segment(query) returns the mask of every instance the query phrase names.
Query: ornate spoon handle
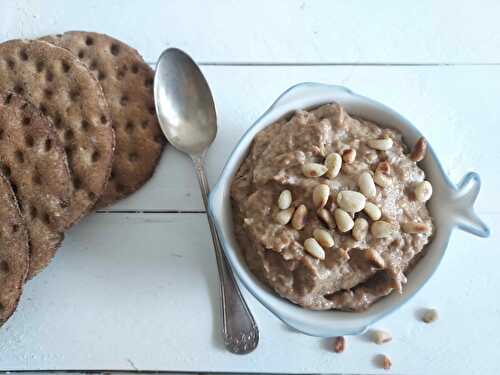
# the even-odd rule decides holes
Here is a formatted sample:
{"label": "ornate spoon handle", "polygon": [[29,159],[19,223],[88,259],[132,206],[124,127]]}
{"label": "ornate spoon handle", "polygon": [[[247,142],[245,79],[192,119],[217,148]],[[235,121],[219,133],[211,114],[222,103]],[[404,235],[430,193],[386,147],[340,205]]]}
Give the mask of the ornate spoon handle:
{"label": "ornate spoon handle", "polygon": [[245,354],[251,352],[257,347],[259,339],[259,332],[255,321],[245,301],[237,284],[233,273],[221,248],[220,241],[214,224],[208,212],[208,199],[209,187],[203,167],[204,161],[203,155],[199,157],[193,157],[196,173],[200,186],[205,207],[207,210],[207,216],[214,246],[219,274],[222,305],[222,317],[224,342],[227,349],[232,352],[238,354]]}

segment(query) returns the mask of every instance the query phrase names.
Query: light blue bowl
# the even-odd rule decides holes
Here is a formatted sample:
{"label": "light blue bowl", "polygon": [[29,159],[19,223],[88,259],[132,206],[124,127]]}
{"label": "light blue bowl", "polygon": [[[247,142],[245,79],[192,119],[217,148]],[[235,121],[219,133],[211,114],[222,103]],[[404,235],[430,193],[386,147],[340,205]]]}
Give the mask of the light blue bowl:
{"label": "light blue bowl", "polygon": [[280,297],[253,275],[248,268],[234,236],[230,197],[230,188],[231,182],[240,164],[246,156],[254,136],[265,127],[298,109],[311,108],[334,101],[343,106],[351,114],[400,131],[408,145],[413,145],[422,134],[409,121],[393,110],[378,102],[356,94],[344,87],[312,83],[302,83],[292,87],[283,93],[273,104],[249,129],[242,137],[234,149],[222,172],[219,180],[209,197],[209,212],[215,221],[226,256],[240,280],[257,299],[281,320],[293,328],[309,335],[327,337],[361,334],[371,325],[390,313],[396,310],[415,295],[434,273],[443,258],[449,239],[455,227],[481,237],[489,237],[489,228],[474,214],[473,205],[480,188],[480,176],[472,172],[467,174],[457,186],[449,180],[430,145],[425,158],[420,164],[426,172],[427,178],[433,185],[433,196],[428,205],[435,224],[436,232],[431,242],[427,246],[427,253],[408,276],[408,281],[403,294],[393,293],[382,299],[364,312],[313,311],[302,308]]}

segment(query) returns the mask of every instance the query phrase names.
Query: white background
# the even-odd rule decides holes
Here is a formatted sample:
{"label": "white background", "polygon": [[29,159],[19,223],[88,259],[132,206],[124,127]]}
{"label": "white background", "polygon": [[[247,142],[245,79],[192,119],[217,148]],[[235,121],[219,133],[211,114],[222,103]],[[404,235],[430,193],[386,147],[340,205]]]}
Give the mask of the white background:
{"label": "white background", "polygon": [[[0,330],[0,370],[153,370],[203,372],[382,373],[375,358],[383,352],[392,358],[394,374],[495,374],[500,370],[498,355],[500,345],[499,246],[500,133],[497,126],[500,118],[500,3],[496,1],[275,1],[104,1],[20,0],[0,3],[0,40],[37,37],[69,30],[88,30],[108,33],[137,48],[148,62],[154,63],[164,47],[182,47],[200,62],[214,93],[219,119],[219,135],[208,155],[208,178],[213,185],[230,151],[242,134],[282,91],[303,80],[339,84],[391,106],[413,122],[430,141],[454,182],[472,169],[482,175],[483,187],[475,207],[479,215],[491,226],[492,236],[486,241],[461,232],[454,232],[443,262],[435,276],[409,304],[376,325],[393,333],[393,341],[381,347],[369,342],[368,336],[348,338],[345,353],[333,354],[330,340],[304,336],[287,328],[245,292],[261,331],[261,342],[255,353],[242,357],[229,354],[221,346],[216,269],[200,195],[189,161],[170,147],[166,150],[154,178],[140,192],[111,208],[111,212],[94,214],[72,229],[53,263],[44,273],[28,284],[17,314]],[[421,308],[436,307],[442,318],[430,326],[418,320]]]}

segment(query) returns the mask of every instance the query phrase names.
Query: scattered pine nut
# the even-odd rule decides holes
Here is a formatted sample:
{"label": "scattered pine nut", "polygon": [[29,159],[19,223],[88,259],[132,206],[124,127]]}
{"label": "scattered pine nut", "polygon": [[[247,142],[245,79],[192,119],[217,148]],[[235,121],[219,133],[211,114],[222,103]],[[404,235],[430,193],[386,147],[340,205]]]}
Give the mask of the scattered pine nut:
{"label": "scattered pine nut", "polygon": [[294,207],[290,207],[290,208],[277,212],[275,218],[276,222],[277,222],[282,225],[285,225],[289,223],[294,213],[295,209]]}
{"label": "scattered pine nut", "polygon": [[366,197],[361,193],[354,191],[347,190],[337,193],[337,203],[339,207],[346,211],[350,213],[356,213],[364,209],[366,202]]}
{"label": "scattered pine nut", "polygon": [[331,153],[326,157],[325,162],[325,166],[326,166],[328,170],[327,177],[331,179],[335,178],[339,173],[342,165],[342,157],[337,153]]}
{"label": "scattered pine nut", "polygon": [[321,164],[317,163],[305,163],[302,168],[303,174],[307,177],[319,177],[323,175],[328,171],[327,167]]}
{"label": "scattered pine nut", "polygon": [[389,357],[385,355],[383,355],[382,366],[384,370],[388,370],[392,367],[392,363]]}
{"label": "scattered pine nut", "polygon": [[317,212],[318,217],[331,229],[335,229],[336,226],[335,221],[332,215],[328,210],[324,208],[320,208]]}
{"label": "scattered pine nut", "polygon": [[289,208],[292,202],[292,194],[290,190],[283,190],[280,194],[279,198],[278,199],[278,206],[281,210],[285,210]]}
{"label": "scattered pine nut", "polygon": [[424,180],[416,185],[414,193],[415,193],[415,198],[420,202],[424,203],[428,201],[431,197],[433,192],[433,190],[432,186],[430,182],[426,180]]}
{"label": "scattered pine nut", "polygon": [[429,309],[423,314],[422,319],[422,321],[426,323],[431,323],[435,321],[439,318],[438,311],[435,309]]}
{"label": "scattered pine nut", "polygon": [[352,229],[352,235],[354,239],[358,241],[362,241],[366,236],[368,231],[368,226],[369,228],[368,221],[365,219],[360,217],[355,219],[353,228]]}
{"label": "scattered pine nut", "polygon": [[353,228],[354,224],[354,222],[350,215],[345,211],[341,209],[335,209],[334,214],[336,225],[340,232],[344,233],[347,232]]}
{"label": "scattered pine nut", "polygon": [[297,230],[302,230],[304,227],[306,223],[307,215],[307,207],[303,204],[296,209],[292,217],[292,227]]}
{"label": "scattered pine nut", "polygon": [[427,148],[427,141],[422,137],[417,140],[417,141],[409,157],[412,161],[417,162],[423,160],[426,154]]}
{"label": "scattered pine nut", "polygon": [[338,336],[340,337],[336,337],[334,343],[334,349],[335,353],[342,353],[345,349],[346,341],[344,336]]}
{"label": "scattered pine nut", "polygon": [[305,240],[304,244],[304,248],[309,254],[318,259],[323,260],[325,259],[325,254],[324,250],[318,242],[313,238],[309,238]]}
{"label": "scattered pine nut", "polygon": [[353,163],[356,157],[356,150],[354,149],[346,149],[342,154],[342,158],[345,163],[348,164]]}
{"label": "scattered pine nut", "polygon": [[373,342],[379,345],[386,343],[392,340],[392,336],[388,332],[380,330],[374,330],[372,334],[372,338]]}
{"label": "scattered pine nut", "polygon": [[313,193],[313,200],[314,206],[318,209],[323,208],[326,204],[329,198],[330,194],[330,188],[328,185],[324,184],[319,184],[314,188]]}
{"label": "scattered pine nut", "polygon": [[393,143],[392,139],[390,138],[382,138],[380,139],[374,139],[368,140],[368,146],[374,149],[382,151],[388,150],[392,147]]}

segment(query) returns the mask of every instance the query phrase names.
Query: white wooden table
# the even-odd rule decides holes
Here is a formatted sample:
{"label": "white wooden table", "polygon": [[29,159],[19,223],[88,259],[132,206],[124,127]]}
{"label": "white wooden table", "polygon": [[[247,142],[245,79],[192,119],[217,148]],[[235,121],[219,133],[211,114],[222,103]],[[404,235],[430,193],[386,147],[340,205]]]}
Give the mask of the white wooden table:
{"label": "white wooden table", "polygon": [[[205,372],[340,373],[360,374],[383,373],[373,358],[383,352],[393,360],[392,372],[407,374],[499,374],[500,321],[499,262],[500,199],[500,104],[500,4],[497,0],[469,2],[460,0],[407,2],[401,1],[210,1],[108,1],[20,0],[0,3],[0,39],[32,37],[74,29],[93,30],[111,34],[134,46],[153,64],[163,49],[172,45],[187,50],[201,65],[214,93],[219,119],[219,135],[208,157],[209,180],[214,183],[230,151],[247,127],[288,87],[303,80],[340,84],[392,106],[414,122],[431,142],[452,179],[456,181],[471,169],[481,174],[484,185],[476,205],[477,212],[492,228],[492,237],[484,241],[460,232],[453,233],[446,256],[436,275],[412,301],[376,326],[390,331],[395,339],[384,347],[371,344],[366,336],[349,338],[344,354],[331,353],[331,340],[308,337],[288,329],[245,291],[246,297],[261,329],[261,342],[256,352],[244,357],[228,354],[221,344],[216,268],[198,187],[188,159],[168,147],[155,176],[140,192],[110,209],[87,218],[69,233],[62,249],[48,269],[28,285],[17,313],[0,332],[0,370],[144,370]],[[437,307],[442,319],[429,326],[417,320],[420,308]]]}

